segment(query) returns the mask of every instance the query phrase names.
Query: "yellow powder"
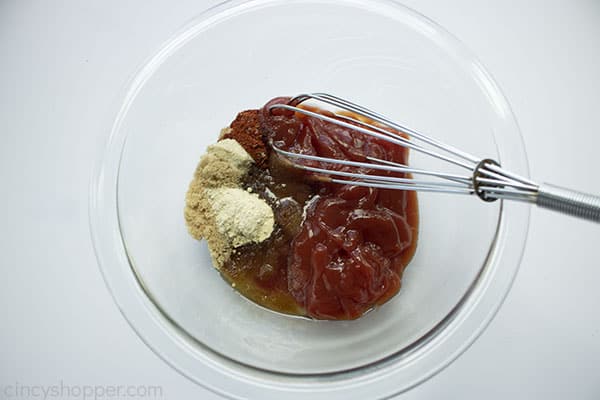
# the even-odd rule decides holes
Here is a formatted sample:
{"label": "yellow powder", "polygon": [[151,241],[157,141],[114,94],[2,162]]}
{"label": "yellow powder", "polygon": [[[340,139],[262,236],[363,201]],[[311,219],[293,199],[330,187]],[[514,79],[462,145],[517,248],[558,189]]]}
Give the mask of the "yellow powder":
{"label": "yellow powder", "polygon": [[267,239],[272,234],[274,223],[274,215],[270,206],[256,194],[252,194],[241,188],[219,188],[215,189],[207,189],[206,194],[210,205],[215,216],[216,226],[220,233],[228,237],[231,244],[234,248],[247,244],[260,242]]}
{"label": "yellow powder", "polygon": [[254,162],[252,158],[237,141],[230,139],[224,139],[212,145],[208,146],[206,154],[202,157],[195,173],[195,180],[198,180],[201,185],[208,187],[219,187],[223,186],[232,187],[238,186],[241,179],[247,172],[250,166]]}
{"label": "yellow powder", "polygon": [[273,212],[268,204],[256,195],[247,192],[240,187],[240,183],[252,164],[253,159],[238,142],[232,139],[223,139],[207,148],[198,165],[188,189],[184,214],[189,233],[196,239],[206,239],[215,267],[220,268],[229,258],[234,248],[245,244],[261,242],[271,235],[274,224]]}

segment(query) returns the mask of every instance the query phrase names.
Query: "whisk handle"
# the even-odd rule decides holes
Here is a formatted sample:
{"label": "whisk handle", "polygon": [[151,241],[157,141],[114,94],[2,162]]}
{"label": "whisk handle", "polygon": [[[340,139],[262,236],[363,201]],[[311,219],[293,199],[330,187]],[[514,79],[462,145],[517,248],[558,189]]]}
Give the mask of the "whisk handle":
{"label": "whisk handle", "polygon": [[592,221],[600,222],[600,197],[572,190],[545,183],[539,186],[537,199],[536,203],[538,206]]}

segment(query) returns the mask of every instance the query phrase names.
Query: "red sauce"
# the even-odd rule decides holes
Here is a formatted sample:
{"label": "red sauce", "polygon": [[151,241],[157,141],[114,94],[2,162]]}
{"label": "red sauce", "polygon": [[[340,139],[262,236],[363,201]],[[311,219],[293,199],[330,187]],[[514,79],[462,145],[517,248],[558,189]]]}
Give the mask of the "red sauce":
{"label": "red sauce", "polygon": [[[306,218],[278,255],[275,277],[264,282],[264,286],[277,287],[281,291],[286,289],[308,316],[323,319],[354,319],[378,304],[384,303],[397,293],[400,288],[403,270],[414,253],[417,239],[418,213],[415,193],[396,190],[367,188],[354,185],[345,185],[311,181],[310,185],[315,197],[306,211]],[[345,160],[364,161],[367,156],[407,164],[407,149],[306,115],[276,109],[269,111],[268,107],[275,103],[286,103],[289,98],[276,98],[260,110],[260,122],[263,135],[284,150]],[[335,167],[339,170],[402,177],[402,173],[393,173],[353,167]],[[310,160],[311,165],[319,164]]]}

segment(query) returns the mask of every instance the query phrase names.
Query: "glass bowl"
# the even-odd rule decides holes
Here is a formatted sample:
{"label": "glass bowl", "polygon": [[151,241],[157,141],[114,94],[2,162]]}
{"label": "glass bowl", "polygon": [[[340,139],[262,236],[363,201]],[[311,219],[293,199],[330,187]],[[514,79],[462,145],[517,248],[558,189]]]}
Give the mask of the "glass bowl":
{"label": "glass bowl", "polygon": [[[355,321],[316,321],[273,313],[246,300],[225,283],[211,264],[206,245],[188,236],[183,217],[184,196],[195,167],[206,146],[216,140],[219,132],[243,109],[258,108],[272,97],[322,90],[356,101],[416,129],[477,155],[497,159],[508,169],[527,177],[527,162],[519,131],[507,101],[483,66],[451,35],[423,16],[390,0],[257,0],[224,2],[193,19],[176,34],[137,72],[123,93],[106,148],[99,161],[91,185],[90,216],[92,236],[101,270],[119,308],[140,337],[161,357],[186,376],[216,392],[235,398],[303,398],[309,392],[313,398],[383,398],[410,388],[445,367],[473,342],[498,310],[514,279],[525,243],[529,213],[528,206],[511,203],[485,203],[474,197],[419,193],[420,231],[418,251],[405,273],[402,291],[391,301]],[[446,170],[450,167],[413,153],[412,166]]]}

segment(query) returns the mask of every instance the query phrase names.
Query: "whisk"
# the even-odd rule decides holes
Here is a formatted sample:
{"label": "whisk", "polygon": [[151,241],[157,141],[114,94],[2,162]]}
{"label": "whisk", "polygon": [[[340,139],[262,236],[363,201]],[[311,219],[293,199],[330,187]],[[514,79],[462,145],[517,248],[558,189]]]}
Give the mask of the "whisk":
{"label": "whisk", "polygon": [[[480,158],[475,156],[397,123],[378,113],[344,99],[325,93],[298,94],[286,104],[272,104],[269,109],[277,108],[293,111],[411,149],[467,170],[464,174],[451,173],[414,168],[409,166],[372,157],[366,157],[366,162],[343,160],[287,151],[282,149],[271,143],[273,150],[286,159],[295,167],[317,174],[329,182],[379,188],[475,195],[484,201],[491,202],[500,199],[532,203],[545,208],[600,223],[600,197],[545,183],[541,184],[506,170],[495,160],[488,158]],[[333,116],[298,107],[300,104],[309,100],[327,104],[343,111],[347,111],[375,122],[371,124],[340,114]],[[327,168],[334,165],[410,174],[411,177],[399,177],[355,172]],[[319,166],[305,165],[297,160],[318,161]],[[408,138],[396,133],[403,132]]]}

